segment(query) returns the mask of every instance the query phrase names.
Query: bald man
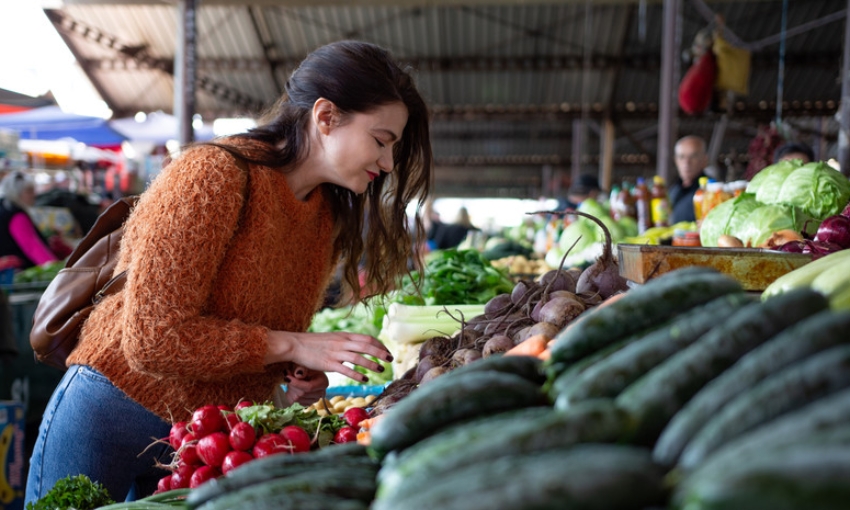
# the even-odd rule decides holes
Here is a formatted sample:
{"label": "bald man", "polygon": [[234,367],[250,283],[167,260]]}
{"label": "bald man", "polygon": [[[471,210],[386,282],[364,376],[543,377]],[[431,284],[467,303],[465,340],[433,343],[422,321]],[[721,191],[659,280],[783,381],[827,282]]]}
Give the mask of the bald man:
{"label": "bald man", "polygon": [[699,178],[705,176],[704,170],[709,164],[705,141],[701,137],[691,135],[683,137],[676,143],[674,151],[675,162],[678,173],[678,180],[669,187],[669,197],[672,211],[671,218],[672,224],[684,221],[695,221],[695,215],[693,203],[693,197],[699,186]]}

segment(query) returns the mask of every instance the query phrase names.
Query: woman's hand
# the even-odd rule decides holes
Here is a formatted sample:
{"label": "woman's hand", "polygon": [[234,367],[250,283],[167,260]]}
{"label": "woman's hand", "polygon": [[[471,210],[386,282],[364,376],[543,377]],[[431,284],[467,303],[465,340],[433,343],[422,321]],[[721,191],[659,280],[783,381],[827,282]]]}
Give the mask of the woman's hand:
{"label": "woman's hand", "polygon": [[290,405],[296,402],[304,406],[308,406],[316,402],[324,396],[329,383],[328,377],[324,372],[311,370],[301,367],[297,367],[287,380],[287,390],[285,394],[286,399]]}
{"label": "woman's hand", "polygon": [[324,372],[337,372],[359,381],[367,382],[367,377],[344,364],[349,363],[373,371],[383,371],[383,367],[377,363],[368,359],[363,355],[370,355],[385,361],[392,361],[392,356],[383,344],[373,337],[361,334],[342,332],[320,333],[300,333],[277,331],[270,331],[268,340],[269,346],[266,357],[266,364],[290,361],[310,370]]}

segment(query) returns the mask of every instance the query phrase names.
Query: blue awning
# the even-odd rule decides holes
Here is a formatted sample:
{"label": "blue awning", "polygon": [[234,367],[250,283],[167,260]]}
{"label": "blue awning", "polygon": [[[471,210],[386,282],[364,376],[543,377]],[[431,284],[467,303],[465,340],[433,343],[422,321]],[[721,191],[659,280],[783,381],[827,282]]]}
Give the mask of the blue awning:
{"label": "blue awning", "polygon": [[20,139],[49,140],[73,139],[84,144],[97,147],[104,147],[120,145],[126,138],[111,127],[106,119],[86,116],[63,112],[59,106],[47,106],[22,112],[0,115],[0,128],[12,129],[20,133]]}

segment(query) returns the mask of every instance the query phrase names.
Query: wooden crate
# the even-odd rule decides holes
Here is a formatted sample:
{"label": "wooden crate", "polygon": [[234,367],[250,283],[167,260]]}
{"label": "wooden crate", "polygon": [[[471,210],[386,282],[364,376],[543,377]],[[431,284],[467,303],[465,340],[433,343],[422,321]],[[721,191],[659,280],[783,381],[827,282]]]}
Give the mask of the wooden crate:
{"label": "wooden crate", "polygon": [[702,266],[711,267],[738,280],[747,291],[762,291],[779,277],[810,262],[811,255],[781,252],[752,248],[716,248],[638,245],[628,244],[618,244],[617,249],[621,276],[636,283],[644,283],[653,278],[676,269],[693,266]]}

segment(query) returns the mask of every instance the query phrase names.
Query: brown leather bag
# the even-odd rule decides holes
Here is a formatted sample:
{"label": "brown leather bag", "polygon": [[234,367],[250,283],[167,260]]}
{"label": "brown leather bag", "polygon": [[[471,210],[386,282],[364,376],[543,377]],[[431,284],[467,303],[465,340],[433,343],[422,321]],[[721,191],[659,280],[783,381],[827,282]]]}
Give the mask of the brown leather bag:
{"label": "brown leather bag", "polygon": [[139,197],[132,196],[122,198],[111,205],[99,216],[92,227],[79,243],[69,257],[65,268],[61,269],[42,294],[34,314],[30,340],[37,361],[64,370],[66,358],[77,344],[82,325],[96,304],[105,297],[122,290],[126,279],[126,271],[113,275],[117,262],[119,245],[123,232],[123,225]]}

